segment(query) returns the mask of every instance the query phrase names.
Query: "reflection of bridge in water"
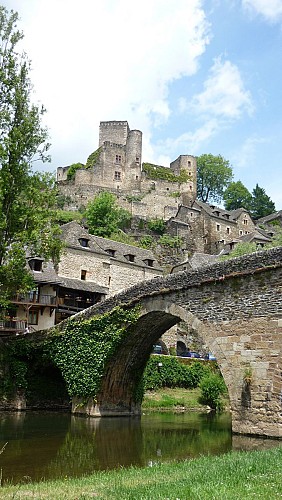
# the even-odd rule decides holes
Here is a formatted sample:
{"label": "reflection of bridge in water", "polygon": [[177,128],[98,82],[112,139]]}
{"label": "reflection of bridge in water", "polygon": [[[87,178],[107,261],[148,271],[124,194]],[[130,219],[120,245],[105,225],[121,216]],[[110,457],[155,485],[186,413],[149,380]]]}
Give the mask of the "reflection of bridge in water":
{"label": "reflection of bridge in water", "polygon": [[[136,387],[154,344],[167,330],[180,321],[184,321],[201,336],[208,348],[216,357],[228,389],[232,413],[232,428],[234,432],[282,437],[282,415],[281,411],[282,369],[281,355],[282,343],[282,247],[207,266],[195,271],[186,271],[144,282],[87,309],[72,318],[78,321],[111,311],[114,307],[119,306],[128,309],[140,304],[141,312],[138,321],[128,329],[128,335],[105,367],[101,388],[95,402],[90,399],[86,404],[74,397],[73,411],[95,416],[140,414],[140,403],[136,402],[135,391]],[[63,333],[64,322],[58,326]]]}

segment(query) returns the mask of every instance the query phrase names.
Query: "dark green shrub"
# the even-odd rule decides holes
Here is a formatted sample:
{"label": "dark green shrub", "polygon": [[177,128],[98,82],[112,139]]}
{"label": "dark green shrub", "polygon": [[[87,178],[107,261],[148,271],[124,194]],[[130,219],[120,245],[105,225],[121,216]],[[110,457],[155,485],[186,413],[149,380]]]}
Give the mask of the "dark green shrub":
{"label": "dark green shrub", "polygon": [[213,409],[217,410],[221,410],[222,408],[221,396],[226,392],[226,387],[223,378],[219,374],[215,373],[209,373],[205,376],[204,376],[200,382],[199,386],[201,390],[201,399],[203,403],[208,405]]}
{"label": "dark green shrub", "polygon": [[197,387],[202,377],[209,373],[209,368],[197,361],[193,361],[188,365],[182,364],[175,356],[151,356],[144,371],[144,384],[145,390],[156,389],[162,387],[168,387],[172,388],[174,387],[193,388]]}
{"label": "dark green shrub", "polygon": [[166,225],[165,226],[165,221],[162,219],[156,218],[158,219],[155,219],[149,220],[147,224],[149,229],[154,232],[161,235],[164,233]]}

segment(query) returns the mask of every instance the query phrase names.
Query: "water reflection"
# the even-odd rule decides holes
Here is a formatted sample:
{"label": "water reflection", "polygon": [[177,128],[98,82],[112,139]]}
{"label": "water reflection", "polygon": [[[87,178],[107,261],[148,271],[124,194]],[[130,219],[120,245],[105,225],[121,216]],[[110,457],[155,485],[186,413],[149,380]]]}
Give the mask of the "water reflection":
{"label": "water reflection", "polygon": [[194,413],[172,414],[150,414],[137,418],[119,418],[85,419],[62,413],[42,412],[8,413],[0,414],[0,450],[7,441],[7,446],[0,456],[0,466],[4,481],[20,482],[26,477],[33,479],[79,476],[94,471],[134,465],[139,466],[150,466],[156,463],[174,459],[179,460],[205,454],[221,454],[234,449],[251,449],[254,442],[254,447],[265,447],[277,445],[277,440],[258,440],[231,435],[231,420],[229,414],[211,415]]}

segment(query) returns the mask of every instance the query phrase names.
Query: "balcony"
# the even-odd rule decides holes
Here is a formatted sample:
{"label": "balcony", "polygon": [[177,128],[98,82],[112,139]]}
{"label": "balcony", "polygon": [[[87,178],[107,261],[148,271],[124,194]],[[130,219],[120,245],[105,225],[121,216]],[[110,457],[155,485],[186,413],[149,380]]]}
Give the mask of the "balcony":
{"label": "balcony", "polygon": [[59,297],[58,302],[58,308],[61,310],[73,310],[78,311],[83,310],[89,307],[97,302],[97,299],[87,299],[80,297]]}
{"label": "balcony", "polygon": [[56,306],[57,304],[57,297],[52,295],[46,295],[38,294],[35,292],[30,292],[26,294],[18,294],[14,296],[11,300],[11,302],[18,304],[26,304],[44,306]]}
{"label": "balcony", "polygon": [[3,336],[9,334],[16,333],[20,333],[25,331],[27,324],[26,326],[26,321],[22,320],[12,319],[2,319],[4,320],[0,320],[0,336]]}

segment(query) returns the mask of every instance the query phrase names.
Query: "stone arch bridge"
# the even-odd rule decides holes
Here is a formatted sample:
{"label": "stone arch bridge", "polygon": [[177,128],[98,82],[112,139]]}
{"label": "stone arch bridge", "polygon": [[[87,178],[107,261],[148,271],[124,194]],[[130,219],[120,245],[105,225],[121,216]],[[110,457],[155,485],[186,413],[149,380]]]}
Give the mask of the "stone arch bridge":
{"label": "stone arch bridge", "polygon": [[[89,318],[110,311],[117,306],[132,308],[139,304],[141,308],[139,319],[129,330],[128,335],[105,367],[101,386],[95,402],[90,399],[84,406],[74,397],[73,404],[73,411],[93,416],[124,415],[140,414],[140,406],[135,399],[136,374],[145,367],[154,343],[167,330],[180,321],[184,321],[200,335],[210,351],[214,353],[228,389],[232,414],[232,431],[239,433],[282,437],[282,247],[280,247],[204,267],[198,270],[183,271],[163,278],[158,277],[134,286],[127,290],[83,311],[75,316],[76,320]],[[64,323],[58,325],[60,330],[64,330]]]}

